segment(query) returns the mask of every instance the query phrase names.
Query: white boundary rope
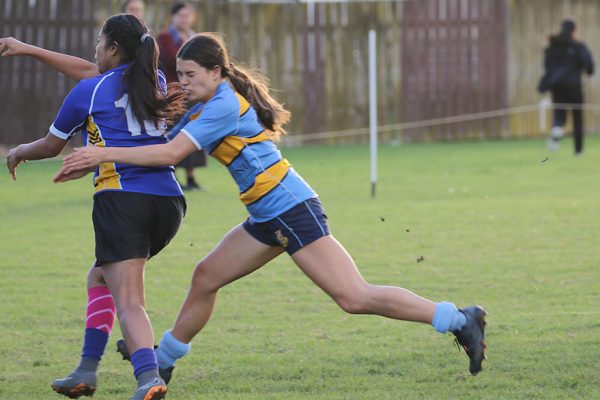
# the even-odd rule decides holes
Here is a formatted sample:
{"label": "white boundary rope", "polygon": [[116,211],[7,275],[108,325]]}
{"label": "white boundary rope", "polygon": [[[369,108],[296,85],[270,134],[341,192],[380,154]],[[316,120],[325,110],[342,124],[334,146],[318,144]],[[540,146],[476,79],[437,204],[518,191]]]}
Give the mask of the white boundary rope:
{"label": "white boundary rope", "polygon": [[[378,132],[401,131],[408,129],[431,127],[449,124],[473,121],[524,113],[540,111],[540,104],[533,104],[528,105],[515,107],[489,111],[423,120],[385,125],[378,126]],[[292,146],[307,141],[322,139],[337,138],[369,134],[369,127],[362,127],[343,130],[330,131],[287,136],[283,136],[281,144],[285,146]],[[571,104],[553,103],[546,108],[551,109],[580,109],[590,111],[600,111],[600,104]]]}

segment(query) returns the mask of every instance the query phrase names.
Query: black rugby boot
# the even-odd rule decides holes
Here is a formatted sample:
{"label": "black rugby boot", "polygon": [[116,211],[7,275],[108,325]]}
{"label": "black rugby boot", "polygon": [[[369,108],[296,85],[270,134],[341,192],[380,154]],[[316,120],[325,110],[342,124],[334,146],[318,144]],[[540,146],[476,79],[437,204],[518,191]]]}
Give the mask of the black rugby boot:
{"label": "black rugby boot", "polygon": [[482,361],[486,358],[485,353],[486,346],[484,341],[486,320],[485,322],[486,311],[481,306],[470,306],[458,310],[466,316],[467,322],[463,328],[452,332],[456,338],[456,343],[464,349],[470,360],[469,372],[473,375],[478,374],[482,369]]}

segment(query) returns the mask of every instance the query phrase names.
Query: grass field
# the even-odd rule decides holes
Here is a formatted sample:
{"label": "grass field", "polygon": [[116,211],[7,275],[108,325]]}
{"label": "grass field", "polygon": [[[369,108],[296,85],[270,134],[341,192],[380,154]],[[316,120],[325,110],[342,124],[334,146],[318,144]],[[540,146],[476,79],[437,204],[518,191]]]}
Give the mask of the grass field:
{"label": "grass field", "polygon": [[[454,346],[451,335],[439,335],[430,326],[394,321],[372,316],[351,316],[343,313],[284,256],[258,272],[222,290],[212,320],[193,343],[192,353],[177,364],[168,399],[600,399],[600,376],[596,365],[600,355],[600,137],[591,137],[584,156],[574,157],[568,141],[558,153],[547,154],[542,140],[448,144],[414,144],[380,148],[378,193],[376,199],[370,199],[368,148],[362,146],[305,148],[284,150],[286,156],[321,195],[334,234],[352,254],[366,279],[372,283],[401,285],[434,300],[450,300],[461,306],[477,303],[488,308],[488,359],[480,376],[472,377],[467,373],[468,358]],[[88,179],[57,185],[50,182],[59,160],[21,165],[18,182],[11,182],[7,173],[0,174],[0,399],[56,399],[49,387],[51,380],[69,372],[78,360],[83,328],[86,271],[93,259],[93,235],[91,223],[91,185]],[[246,216],[233,184],[225,169],[213,161],[197,174],[209,191],[188,194],[188,215],[175,241],[149,264],[146,275],[148,312],[158,335],[170,327],[184,297],[195,262],[205,255],[227,230]],[[96,400],[129,398],[134,384],[130,366],[119,359],[113,344],[121,334],[116,326],[102,365]]]}

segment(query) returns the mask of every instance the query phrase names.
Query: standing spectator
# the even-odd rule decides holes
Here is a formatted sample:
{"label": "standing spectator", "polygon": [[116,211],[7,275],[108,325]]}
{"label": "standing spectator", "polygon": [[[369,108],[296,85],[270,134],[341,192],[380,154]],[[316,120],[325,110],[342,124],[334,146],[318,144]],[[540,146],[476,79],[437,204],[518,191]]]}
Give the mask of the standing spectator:
{"label": "standing spectator", "polygon": [[125,0],[122,5],[122,10],[121,8],[122,13],[129,14],[136,16],[138,19],[145,20],[144,16],[145,10],[145,5],[143,0]]}
{"label": "standing spectator", "polygon": [[549,150],[554,151],[558,149],[560,140],[564,135],[564,126],[566,122],[567,110],[563,104],[572,104],[574,148],[575,154],[579,155],[583,150],[584,127],[582,107],[584,100],[581,75],[584,71],[591,76],[594,71],[594,64],[591,52],[584,43],[576,39],[576,22],[571,19],[564,19],[561,24],[560,33],[549,36],[549,44],[544,53],[544,64],[545,72],[539,83],[538,89],[541,93],[550,90],[553,103],[558,104],[553,113],[553,126],[548,144]]}
{"label": "standing spectator", "polygon": [[[191,5],[184,2],[176,2],[171,9],[171,18],[170,25],[160,33],[157,39],[160,51],[160,58],[161,68],[165,74],[168,83],[174,82],[178,82],[176,70],[176,56],[178,51],[186,40],[195,34],[191,28],[195,18],[195,12]],[[184,168],[186,176],[186,185],[181,185],[184,190],[190,190],[201,189],[194,176],[194,167],[205,167],[207,163],[206,151],[200,150],[191,154],[180,162],[176,167]]]}

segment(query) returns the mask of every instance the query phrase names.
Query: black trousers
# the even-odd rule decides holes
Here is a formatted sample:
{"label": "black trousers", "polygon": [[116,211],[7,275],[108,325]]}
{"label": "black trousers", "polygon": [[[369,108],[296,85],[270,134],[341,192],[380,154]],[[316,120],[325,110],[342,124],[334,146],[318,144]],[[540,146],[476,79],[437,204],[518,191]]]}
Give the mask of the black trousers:
{"label": "black trousers", "polygon": [[568,106],[560,109],[554,109],[553,116],[553,127],[564,127],[567,119],[567,111],[571,110],[573,121],[573,129],[574,147],[575,153],[580,153],[583,149],[584,133],[583,111],[580,106],[584,103],[584,99],[582,87],[577,86],[575,87],[556,87],[551,91],[553,103],[564,104],[572,104],[576,107],[570,108]]}

